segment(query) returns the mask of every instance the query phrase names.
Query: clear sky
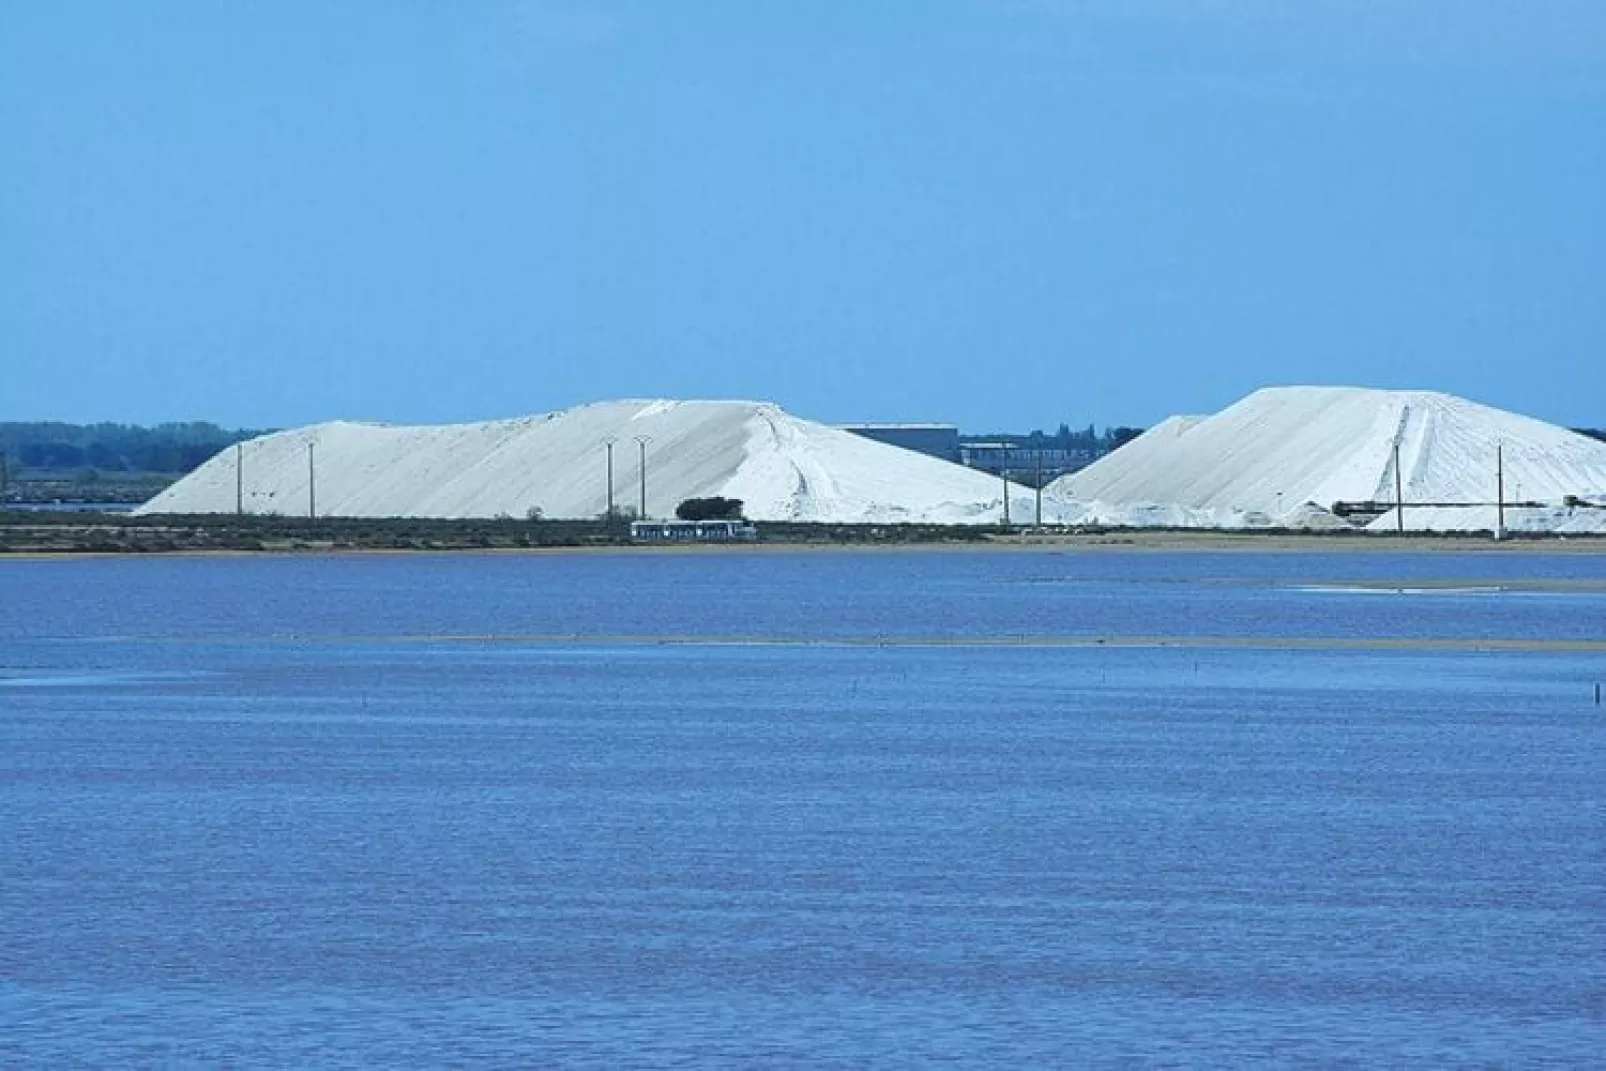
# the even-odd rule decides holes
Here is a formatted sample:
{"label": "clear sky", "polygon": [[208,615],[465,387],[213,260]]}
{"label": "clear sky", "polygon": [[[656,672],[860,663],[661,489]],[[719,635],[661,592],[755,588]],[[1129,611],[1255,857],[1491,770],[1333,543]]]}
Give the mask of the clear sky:
{"label": "clear sky", "polygon": [[1606,4],[1598,0],[877,0],[858,1],[276,0],[269,3],[0,0],[0,419],[211,420],[228,425],[283,426],[331,418],[432,422],[510,416],[618,396],[765,398],[817,420],[950,420],[972,430],[1153,422],[1170,413],[1211,411],[1264,384],[1329,383],[1441,389],[1566,424],[1606,425]]}

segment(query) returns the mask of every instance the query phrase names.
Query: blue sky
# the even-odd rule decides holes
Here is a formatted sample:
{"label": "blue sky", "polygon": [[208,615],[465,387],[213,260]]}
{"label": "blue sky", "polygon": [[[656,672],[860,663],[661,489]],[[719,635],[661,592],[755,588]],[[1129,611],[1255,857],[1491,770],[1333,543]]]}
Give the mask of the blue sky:
{"label": "blue sky", "polygon": [[1211,411],[1264,384],[1334,383],[1441,389],[1567,424],[1606,425],[1606,4],[1593,0],[942,0],[856,3],[395,0],[244,3],[13,1],[0,4],[0,419],[212,420],[229,425],[283,426],[337,417],[408,422],[484,419],[621,396],[764,398],[822,420],[951,420],[973,430],[1153,422],[1170,413]]}

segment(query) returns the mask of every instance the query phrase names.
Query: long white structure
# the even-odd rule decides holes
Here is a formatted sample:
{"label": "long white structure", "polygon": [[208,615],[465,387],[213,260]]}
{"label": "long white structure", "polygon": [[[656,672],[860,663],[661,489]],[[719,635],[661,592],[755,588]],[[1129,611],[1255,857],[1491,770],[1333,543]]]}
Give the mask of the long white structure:
{"label": "long white structure", "polygon": [[1334,505],[1367,503],[1389,507],[1403,498],[1407,529],[1474,530],[1494,527],[1497,501],[1545,503],[1549,512],[1512,513],[1507,522],[1512,529],[1591,531],[1604,511],[1564,508],[1570,500],[1606,503],[1606,445],[1564,428],[1441,393],[1338,387],[1284,387],[1259,390],[1211,417],[1173,417],[1093,465],[1054,482],[1047,491],[1059,512],[1090,508],[1113,515],[1166,509],[1185,517],[1184,526],[1236,527],[1279,524],[1303,527],[1330,523]]}
{"label": "long white structure", "polygon": [[[522,518],[537,508],[548,518],[591,518],[608,509],[607,444],[612,439],[614,505],[639,510],[644,459],[647,516],[668,518],[685,498],[719,496],[742,499],[751,519],[835,522],[997,523],[1002,517],[1002,482],[995,477],[790,415],[775,405],[753,401],[608,401],[526,418],[444,426],[402,426],[333,422],[270,434],[224,451],[141,507],[138,513],[267,513],[326,516],[459,518],[508,516]],[[1010,506],[1014,520],[1031,519],[1032,492],[1014,484]]]}

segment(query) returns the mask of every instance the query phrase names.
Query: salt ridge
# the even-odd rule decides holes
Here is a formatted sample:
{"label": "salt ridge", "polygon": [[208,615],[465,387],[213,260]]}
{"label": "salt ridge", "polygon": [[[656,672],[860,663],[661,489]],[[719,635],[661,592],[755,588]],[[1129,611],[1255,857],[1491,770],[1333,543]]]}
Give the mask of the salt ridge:
{"label": "salt ridge", "polygon": [[[1503,454],[1506,502],[1531,501],[1559,506],[1571,495],[1585,500],[1606,494],[1606,444],[1554,425],[1442,393],[1341,387],[1281,387],[1261,389],[1211,417],[1173,417],[1091,466],[1053,482],[1047,492],[1061,512],[1073,503],[1102,502],[1112,514],[1161,508],[1176,511],[1184,527],[1255,527],[1266,521],[1300,528],[1333,522],[1329,509],[1336,503],[1394,503],[1396,443],[1407,527],[1420,530],[1459,524],[1458,531],[1492,527],[1478,510],[1431,513],[1411,503],[1476,506],[1496,501],[1496,446]],[[1567,517],[1554,523],[1592,524],[1591,517]]]}
{"label": "salt ridge", "polygon": [[[793,416],[769,402],[675,401],[654,399],[601,402],[517,419],[442,426],[399,426],[338,421],[274,433],[241,445],[245,512],[306,516],[309,506],[308,445],[314,446],[317,513],[324,516],[473,518],[524,517],[534,507],[550,518],[595,518],[607,510],[604,442],[614,438],[615,506],[638,507],[641,455],[635,436],[647,436],[647,515],[671,516],[680,500],[717,495],[742,499],[749,518],[847,523],[997,523],[1002,513],[1002,482],[996,477]],[[233,513],[236,507],[235,450],[230,447],[138,509],[138,513]],[[1018,520],[1031,517],[1031,490],[1012,484],[1011,511]]]}

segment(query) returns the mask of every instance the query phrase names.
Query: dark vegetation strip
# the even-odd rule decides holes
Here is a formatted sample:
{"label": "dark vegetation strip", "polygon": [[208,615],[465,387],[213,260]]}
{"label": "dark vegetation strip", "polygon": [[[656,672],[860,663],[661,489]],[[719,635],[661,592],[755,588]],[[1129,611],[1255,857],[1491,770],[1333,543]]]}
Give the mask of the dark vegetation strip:
{"label": "dark vegetation strip", "polygon": [[[132,516],[120,513],[0,511],[0,553],[111,553],[372,550],[480,550],[633,545],[627,524],[595,520],[569,520],[361,518],[302,518],[254,515]],[[759,525],[760,540],[773,543],[853,545],[860,544],[977,543],[1003,531],[986,527],[930,525],[828,525],[779,523]]]}
{"label": "dark vegetation strip", "polygon": [[[51,511],[0,511],[0,554],[263,552],[394,550],[434,551],[643,546],[630,539],[628,523],[591,520],[356,518],[306,518],[259,515],[186,515],[132,516],[123,512]],[[1560,547],[1562,536],[1513,534],[1504,544],[1492,544],[1486,533],[1411,534],[1406,541],[1353,529],[1316,532],[1069,528],[1037,530],[983,526],[911,524],[836,524],[760,522],[757,527],[760,544],[799,546],[1030,545],[1148,549],[1313,549],[1343,546],[1376,550],[1492,547],[1537,544]],[[1565,537],[1570,549],[1603,542]],[[719,549],[719,544],[694,544],[698,547]],[[727,544],[733,551],[751,543]]]}

